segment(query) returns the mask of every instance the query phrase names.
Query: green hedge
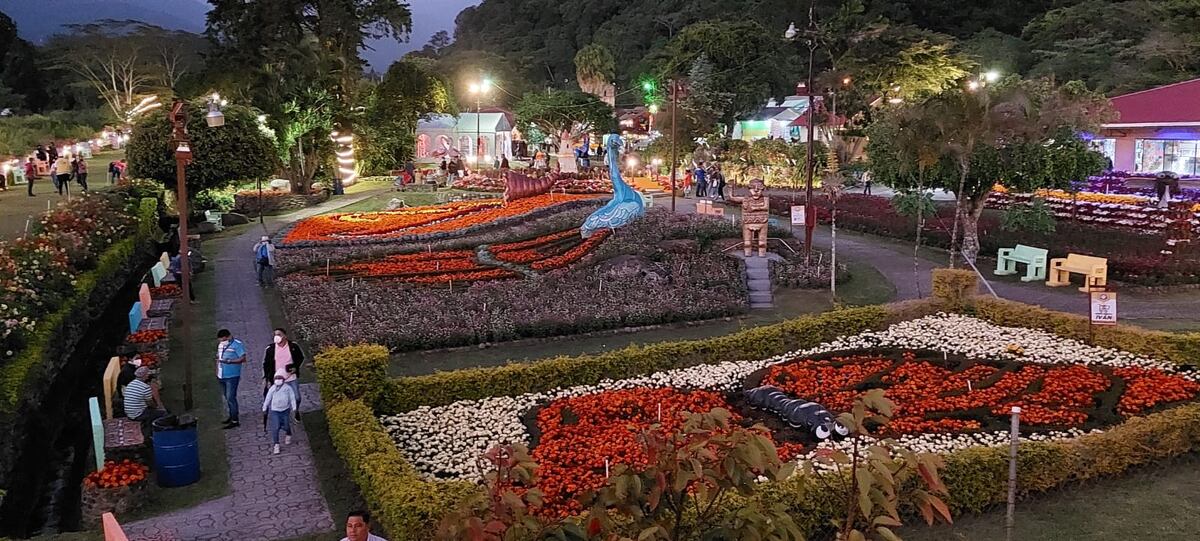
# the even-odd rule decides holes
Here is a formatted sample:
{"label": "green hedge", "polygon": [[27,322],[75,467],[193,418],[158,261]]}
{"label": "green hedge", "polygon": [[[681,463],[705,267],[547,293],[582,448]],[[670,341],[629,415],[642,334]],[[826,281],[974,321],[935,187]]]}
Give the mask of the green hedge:
{"label": "green hedge", "polygon": [[[327,350],[316,357],[317,372],[334,442],[380,524],[396,539],[430,539],[436,521],[472,488],[464,482],[425,482],[406,461],[376,418],[376,413],[395,413],[467,399],[520,394],[620,378],[691,365],[763,358],[811,346],[829,339],[927,315],[952,305],[997,324],[1043,329],[1076,338],[1087,335],[1085,319],[1021,304],[972,296],[974,280],[962,272],[936,273],[934,290],[943,298],[835,311],[704,340],[635,346],[613,352],[397,379],[387,379],[388,354],[382,346],[360,346]],[[1064,442],[1023,442],[1018,451],[1018,484],[1021,497],[1091,479],[1119,474],[1135,467],[1200,449],[1200,404],[1190,404],[1130,420],[1099,433]],[[1005,501],[1007,490],[1007,448],[972,448],[947,455],[943,477],[951,493],[947,501],[955,513],[975,512]],[[784,505],[807,533],[820,534],[844,500],[800,476],[788,481],[765,486],[759,498]],[[1118,326],[1098,332],[1096,343],[1179,362],[1200,359],[1196,335],[1172,335]]]}
{"label": "green hedge", "polygon": [[370,408],[364,402],[356,400],[333,403],[326,408],[331,440],[348,467],[375,519],[390,534],[389,539],[428,539],[440,518],[475,487],[467,482],[431,482],[423,480],[405,460]]}
{"label": "green hedge", "polygon": [[[566,356],[530,363],[521,363],[491,368],[470,369],[436,373],[431,375],[388,380],[371,399],[376,411],[392,413],[407,411],[423,406],[446,405],[460,400],[502,396],[511,396],[569,386],[593,384],[605,379],[618,379],[689,366],[734,361],[760,359],[813,346],[838,336],[883,328],[898,320],[886,307],[873,306],[845,309],[754,328],[724,336],[700,340],[661,343],[646,346],[636,345],[610,352],[592,355]],[[334,387],[330,392],[356,398],[361,395]],[[925,314],[936,311],[932,303],[926,303]]]}
{"label": "green hedge", "polygon": [[158,226],[158,200],[153,198],[141,199],[137,207],[139,226],[133,235],[112,245],[99,255],[96,268],[76,276],[75,292],[54,312],[42,318],[25,348],[0,368],[0,433],[7,434],[0,444],[0,487],[13,466],[15,444],[22,442],[26,425],[22,411],[36,408],[44,401],[61,366],[71,358],[80,339],[89,325],[103,314],[118,292],[139,272],[144,272],[153,258],[153,246],[162,233]]}

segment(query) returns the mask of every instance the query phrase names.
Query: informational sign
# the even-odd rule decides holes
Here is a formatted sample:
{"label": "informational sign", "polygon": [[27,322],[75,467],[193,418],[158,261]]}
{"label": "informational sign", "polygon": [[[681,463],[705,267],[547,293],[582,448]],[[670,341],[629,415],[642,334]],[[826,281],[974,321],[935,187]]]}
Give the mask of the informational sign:
{"label": "informational sign", "polygon": [[1114,292],[1102,291],[1095,291],[1090,293],[1090,320],[1093,325],[1117,325],[1117,294]]}
{"label": "informational sign", "polygon": [[805,207],[802,205],[794,205],[790,207],[791,224],[796,225],[802,225],[806,224],[805,217]]}

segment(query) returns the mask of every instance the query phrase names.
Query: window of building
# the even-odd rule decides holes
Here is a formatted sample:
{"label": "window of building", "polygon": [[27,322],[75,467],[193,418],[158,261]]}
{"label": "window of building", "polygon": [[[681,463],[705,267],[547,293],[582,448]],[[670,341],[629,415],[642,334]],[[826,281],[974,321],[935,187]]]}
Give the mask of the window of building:
{"label": "window of building", "polygon": [[1095,138],[1090,141],[1089,144],[1092,150],[1099,152],[1108,158],[1110,162],[1115,163],[1116,159],[1116,150],[1115,146],[1116,140],[1113,138]]}
{"label": "window of building", "polygon": [[1200,141],[1192,140],[1170,140],[1138,139],[1136,143],[1135,159],[1137,166],[1138,172],[1151,173],[1170,171],[1182,175],[1195,175],[1200,173],[1200,168],[1197,163],[1200,158]]}

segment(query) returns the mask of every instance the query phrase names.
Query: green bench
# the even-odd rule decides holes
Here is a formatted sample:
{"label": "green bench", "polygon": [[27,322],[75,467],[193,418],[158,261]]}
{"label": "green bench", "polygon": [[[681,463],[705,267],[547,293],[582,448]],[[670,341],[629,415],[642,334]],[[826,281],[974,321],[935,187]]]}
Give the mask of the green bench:
{"label": "green bench", "polygon": [[1025,282],[1045,280],[1047,275],[1048,250],[1019,244],[1014,248],[1002,248],[998,251],[995,275],[1013,275],[1018,273],[1017,264],[1022,263],[1027,265],[1026,274],[1020,280]]}

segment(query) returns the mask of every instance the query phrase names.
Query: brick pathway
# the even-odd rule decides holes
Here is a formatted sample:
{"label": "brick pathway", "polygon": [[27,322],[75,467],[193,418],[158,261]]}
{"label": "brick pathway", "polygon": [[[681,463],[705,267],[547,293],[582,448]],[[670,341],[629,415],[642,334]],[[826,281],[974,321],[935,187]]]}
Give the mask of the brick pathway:
{"label": "brick pathway", "polygon": [[[216,321],[219,328],[228,328],[246,344],[250,359],[244,368],[238,396],[243,424],[240,428],[224,431],[229,462],[229,495],[192,507],[126,525],[124,529],[131,541],[192,540],[233,540],[244,541],[285,539],[332,531],[334,524],[325,500],[321,493],[307,435],[302,425],[295,425],[293,443],[282,447],[280,455],[270,455],[271,440],[261,425],[262,385],[262,353],[268,344],[272,329],[251,258],[252,248],[263,233],[262,228],[252,227],[239,236],[225,242],[214,261],[215,282],[222,284],[222,294],[217,298]],[[379,192],[370,192],[334,201],[269,221],[266,228],[275,231],[287,223],[371,197]],[[306,387],[301,393],[307,400],[312,394]],[[305,403],[301,408],[308,412],[313,404]]]}

